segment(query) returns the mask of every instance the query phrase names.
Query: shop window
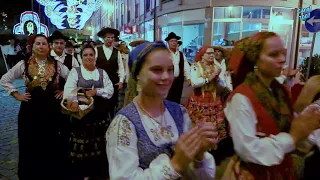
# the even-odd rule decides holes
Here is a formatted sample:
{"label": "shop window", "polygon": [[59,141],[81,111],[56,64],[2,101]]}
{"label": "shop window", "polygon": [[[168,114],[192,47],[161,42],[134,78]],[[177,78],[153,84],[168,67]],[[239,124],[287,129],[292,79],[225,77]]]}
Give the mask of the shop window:
{"label": "shop window", "polygon": [[193,25],[184,25],[183,28],[183,34],[182,38],[183,44],[181,48],[180,46],[180,49],[185,55],[187,59],[190,63],[193,63],[197,52],[203,46],[204,36],[204,24],[195,24]]}
{"label": "shop window", "polygon": [[262,23],[243,23],[242,39],[243,38],[248,37],[258,32],[261,32],[262,30]]}
{"label": "shop window", "polygon": [[232,46],[234,42],[240,40],[240,22],[215,22],[214,25],[214,31],[215,29],[213,36],[213,45],[228,46]]}
{"label": "shop window", "polygon": [[216,19],[233,18],[241,18],[242,12],[242,7],[236,7],[230,6],[228,7],[224,7],[214,8],[214,18]]}
{"label": "shop window", "polygon": [[256,19],[269,19],[270,17],[270,12],[271,8],[267,7],[243,7],[243,18]]}

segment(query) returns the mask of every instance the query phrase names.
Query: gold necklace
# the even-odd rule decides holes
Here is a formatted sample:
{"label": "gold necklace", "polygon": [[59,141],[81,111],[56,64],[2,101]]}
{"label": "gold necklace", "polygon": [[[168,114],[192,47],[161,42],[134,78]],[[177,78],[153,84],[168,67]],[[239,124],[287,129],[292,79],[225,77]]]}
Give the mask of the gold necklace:
{"label": "gold necklace", "polygon": [[[161,122],[159,122],[148,113],[143,107],[140,102],[137,101],[139,100],[136,101],[139,107],[143,112],[145,114],[151,119],[159,125],[160,131],[160,133],[163,137],[164,135],[165,127],[162,126],[162,123],[164,118],[164,114],[161,115]],[[161,107],[161,112],[165,112],[162,110],[164,109],[162,105]]]}

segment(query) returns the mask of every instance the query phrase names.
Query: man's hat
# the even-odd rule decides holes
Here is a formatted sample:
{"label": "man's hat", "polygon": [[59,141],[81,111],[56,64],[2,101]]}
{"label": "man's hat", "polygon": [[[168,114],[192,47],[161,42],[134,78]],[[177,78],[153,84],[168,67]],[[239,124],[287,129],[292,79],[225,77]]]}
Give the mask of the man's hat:
{"label": "man's hat", "polygon": [[66,48],[74,48],[74,47],[70,41],[67,41],[65,47]]}
{"label": "man's hat", "polygon": [[73,38],[69,38],[69,41],[74,41],[76,43],[78,42]]}
{"label": "man's hat", "polygon": [[178,41],[179,46],[181,46],[183,44],[182,41]]}
{"label": "man's hat", "polygon": [[145,42],[149,42],[148,41],[141,38],[138,38],[138,39],[129,43],[129,46],[134,47],[135,47]]}
{"label": "man's hat", "polygon": [[215,50],[218,50],[222,52],[224,57],[228,57],[229,55],[229,51],[220,46],[213,46],[211,47]]}
{"label": "man's hat", "polygon": [[59,31],[55,31],[55,33],[54,31],[50,37],[48,37],[48,41],[52,43],[53,41],[58,39],[62,39],[66,41],[70,40],[69,39],[69,38],[65,36]]}
{"label": "man's hat", "polygon": [[118,37],[120,34],[121,33],[117,30],[112,28],[106,27],[108,28],[102,28],[97,34],[98,37],[104,38],[104,36],[108,33],[114,34],[115,37]]}
{"label": "man's hat", "polygon": [[165,38],[165,41],[170,41],[168,40],[175,39],[180,40],[181,38],[181,37],[176,35],[174,32],[171,32],[169,33],[167,38]]}

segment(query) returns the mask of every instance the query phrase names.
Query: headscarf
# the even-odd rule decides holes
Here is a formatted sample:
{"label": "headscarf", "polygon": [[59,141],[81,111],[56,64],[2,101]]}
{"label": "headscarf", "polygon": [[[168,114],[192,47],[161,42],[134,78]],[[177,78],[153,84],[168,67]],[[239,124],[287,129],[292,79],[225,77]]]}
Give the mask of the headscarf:
{"label": "headscarf", "polygon": [[248,37],[247,37],[236,42],[231,54],[228,65],[228,69],[232,71],[232,79],[233,89],[234,89],[243,82],[247,74],[254,71],[254,66],[259,58],[264,43],[266,39],[267,39],[274,36],[278,36],[276,33],[272,32],[260,32]]}
{"label": "headscarf", "polygon": [[139,45],[129,53],[129,57],[128,64],[130,71],[131,74],[129,78],[127,86],[127,90],[125,94],[125,100],[124,105],[128,105],[138,93],[136,78],[141,69],[142,65],[145,60],[146,56],[156,49],[159,48],[167,49],[167,46],[161,41],[158,41],[154,42],[145,42]]}
{"label": "headscarf", "polygon": [[211,46],[204,46],[202,47],[201,47],[199,51],[197,53],[195,58],[195,62],[198,62],[202,60],[202,56],[205,54],[208,48],[211,48]]}

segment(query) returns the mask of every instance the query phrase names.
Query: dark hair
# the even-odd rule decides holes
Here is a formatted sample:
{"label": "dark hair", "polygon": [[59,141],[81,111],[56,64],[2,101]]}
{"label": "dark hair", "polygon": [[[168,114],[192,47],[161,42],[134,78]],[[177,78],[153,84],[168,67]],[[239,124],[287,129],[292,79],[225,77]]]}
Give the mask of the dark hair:
{"label": "dark hair", "polygon": [[134,67],[132,72],[133,78],[136,82],[137,81],[137,77],[139,74],[143,66],[146,61],[147,58],[152,52],[160,50],[165,50],[169,52],[168,48],[166,47],[157,47],[153,49],[151,50],[153,51],[151,51],[142,57],[141,60],[135,62]]}
{"label": "dark hair", "polygon": [[89,44],[85,44],[87,45],[84,45],[80,53],[80,54],[82,58],[83,52],[86,48],[87,49],[92,49],[95,55],[95,52],[96,54],[94,47]]}
{"label": "dark hair", "polygon": [[41,37],[45,38],[48,44],[49,44],[48,38],[44,35],[42,34],[38,34],[34,35],[34,37],[32,41],[32,46],[35,42],[36,38]]}

